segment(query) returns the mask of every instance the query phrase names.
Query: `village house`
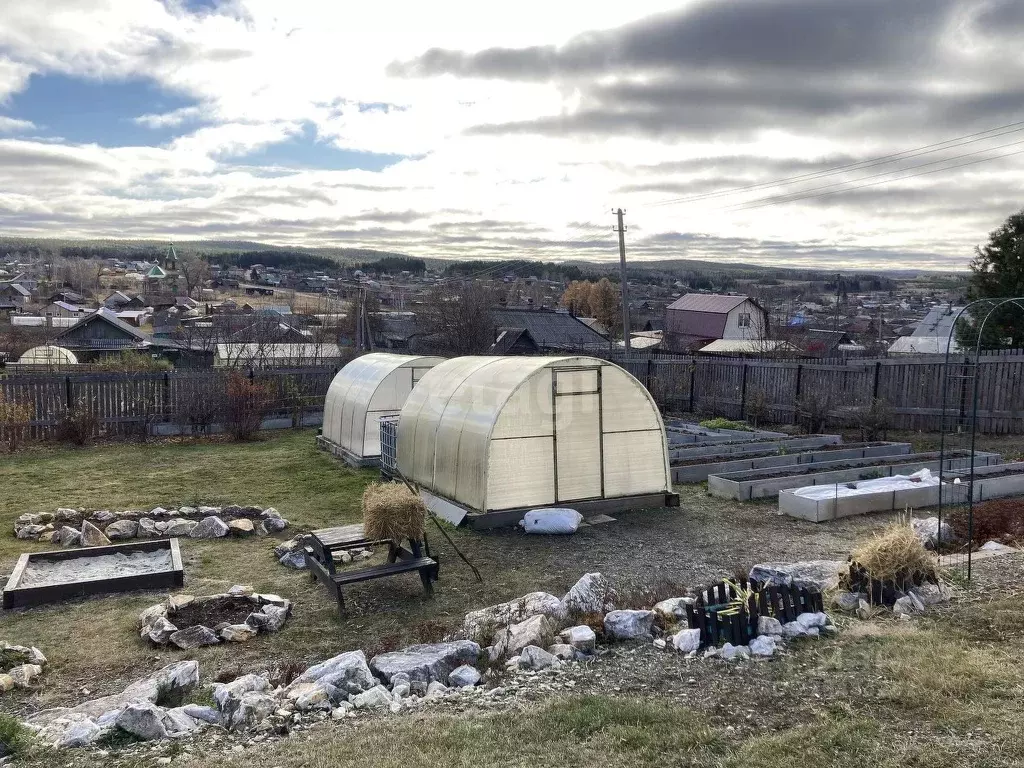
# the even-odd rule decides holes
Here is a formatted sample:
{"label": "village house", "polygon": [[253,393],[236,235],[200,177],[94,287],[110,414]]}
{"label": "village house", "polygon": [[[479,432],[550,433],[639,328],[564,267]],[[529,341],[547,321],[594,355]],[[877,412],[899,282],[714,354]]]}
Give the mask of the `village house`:
{"label": "village house", "polygon": [[747,341],[765,338],[768,326],[768,317],[764,309],[754,300],[742,295],[691,294],[684,295],[666,308],[665,325],[665,344],[671,351],[686,352],[698,350],[717,340]]}

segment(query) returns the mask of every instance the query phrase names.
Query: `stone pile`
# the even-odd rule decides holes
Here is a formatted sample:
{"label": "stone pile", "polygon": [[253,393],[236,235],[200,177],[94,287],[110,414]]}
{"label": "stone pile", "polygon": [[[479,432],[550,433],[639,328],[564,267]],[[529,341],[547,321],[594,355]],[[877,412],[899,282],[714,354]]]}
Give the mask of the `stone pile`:
{"label": "stone pile", "polygon": [[[185,650],[227,642],[247,642],[261,633],[277,632],[283,627],[291,613],[291,601],[276,595],[255,593],[251,586],[235,585],[227,593],[207,596],[196,596],[181,594],[170,596],[165,602],[151,606],[141,613],[139,618],[140,636],[155,645],[176,647]],[[201,624],[183,625],[182,618],[188,610],[200,609],[210,615],[239,613],[240,605],[243,612],[249,611],[243,622],[232,623],[225,621],[208,626]]]}
{"label": "stone pile", "polygon": [[46,541],[63,547],[108,545],[116,541],[179,537],[207,539],[227,537],[265,536],[283,531],[290,525],[274,508],[231,505],[222,507],[205,506],[168,509],[157,507],[149,511],[132,511],[114,512],[106,510],[90,512],[61,507],[54,513],[26,513],[18,517],[14,525],[15,536],[20,539]]}
{"label": "stone pile", "polygon": [[47,662],[46,657],[36,648],[9,644],[5,642],[0,642],[0,695],[16,688],[30,688],[42,674]]}
{"label": "stone pile", "polygon": [[[943,584],[933,584],[927,583],[904,592],[898,592],[897,597],[892,607],[893,614],[902,620],[909,620],[913,615],[925,612],[928,607],[948,601],[951,596],[948,588]],[[835,594],[834,601],[838,608],[844,611],[856,614],[859,618],[866,619],[882,607],[872,604],[869,594],[842,591]]]}

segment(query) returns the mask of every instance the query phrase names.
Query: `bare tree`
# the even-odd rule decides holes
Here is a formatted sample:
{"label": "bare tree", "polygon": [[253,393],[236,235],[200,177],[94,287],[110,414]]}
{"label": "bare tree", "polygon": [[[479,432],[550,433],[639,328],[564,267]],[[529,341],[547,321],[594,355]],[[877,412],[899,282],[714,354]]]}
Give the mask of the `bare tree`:
{"label": "bare tree", "polygon": [[479,282],[458,284],[446,283],[433,287],[425,296],[421,318],[425,331],[431,338],[431,346],[440,354],[451,356],[479,354],[487,350],[494,340],[494,326],[490,315],[496,296],[494,291]]}
{"label": "bare tree", "polygon": [[186,286],[186,294],[191,297],[200,298],[202,288],[211,275],[208,261],[197,253],[186,253],[179,256],[177,263],[177,269]]}

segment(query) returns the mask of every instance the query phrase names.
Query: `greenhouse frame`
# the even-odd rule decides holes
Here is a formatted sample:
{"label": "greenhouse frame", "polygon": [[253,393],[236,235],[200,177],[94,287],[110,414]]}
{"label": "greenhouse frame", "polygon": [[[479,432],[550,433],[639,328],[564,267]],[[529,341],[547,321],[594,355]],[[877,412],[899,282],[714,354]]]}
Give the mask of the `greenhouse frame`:
{"label": "greenhouse frame", "polygon": [[370,353],[354,359],[342,368],[333,379],[326,395],[323,426],[317,443],[353,466],[373,466],[380,460],[380,418],[398,414],[410,393],[425,374],[444,359],[439,357],[402,355],[386,353]]}
{"label": "greenhouse frame", "polygon": [[527,509],[568,505],[586,515],[640,508],[678,506],[678,496],[672,492],[665,428],[657,405],[642,384],[621,367],[595,357],[460,357],[439,364],[424,376],[403,406],[398,423],[398,468],[405,478],[418,486],[430,510],[451,521],[483,528],[517,523]]}

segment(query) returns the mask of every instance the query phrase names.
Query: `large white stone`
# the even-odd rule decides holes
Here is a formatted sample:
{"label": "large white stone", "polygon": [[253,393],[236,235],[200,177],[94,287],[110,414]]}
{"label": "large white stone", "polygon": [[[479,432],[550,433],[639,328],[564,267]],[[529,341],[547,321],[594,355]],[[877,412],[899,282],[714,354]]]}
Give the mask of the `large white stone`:
{"label": "large white stone", "polygon": [[352,700],[353,705],[358,709],[374,709],[387,707],[392,701],[392,697],[389,691],[382,685],[377,685],[368,690],[355,696]]}
{"label": "large white stone", "polygon": [[560,599],[548,593],[542,592],[533,592],[514,600],[477,610],[466,615],[464,621],[464,631],[467,637],[478,642],[485,642],[499,630],[509,625],[521,622],[527,618],[540,614],[546,615],[561,626],[566,617],[565,609]]}
{"label": "large white stone", "polygon": [[606,614],[604,618],[604,631],[608,637],[618,640],[637,640],[650,638],[655,616],[654,611],[644,610],[615,610]]}
{"label": "large white stone", "polygon": [[602,614],[615,608],[614,602],[616,595],[609,582],[601,573],[586,573],[566,594],[561,601],[565,616],[570,617],[594,615]]}
{"label": "large white stone", "polygon": [[530,617],[520,623],[514,624],[496,633],[492,642],[499,656],[515,656],[524,648],[530,645],[545,647],[551,643],[557,630],[557,624],[545,615],[539,614]]}
{"label": "large white stone", "polygon": [[359,694],[377,685],[377,681],[367,663],[362,650],[343,653],[309,668],[292,682],[288,689],[307,683],[320,681],[334,686],[349,694]]}
{"label": "large white stone", "polygon": [[772,635],[760,635],[749,642],[749,649],[751,654],[755,656],[768,657],[772,656],[775,652],[777,647],[776,637]]}
{"label": "large white stone", "polygon": [[596,634],[590,626],[586,625],[573,626],[562,631],[559,636],[562,641],[585,653],[590,653],[594,651],[596,646]]}
{"label": "large white stone", "polygon": [[839,585],[839,573],[849,565],[843,561],[823,560],[815,560],[790,563],[773,562],[757,564],[750,570],[749,577],[762,583],[786,586],[793,584],[823,592],[833,589]]}
{"label": "large white stone", "polygon": [[474,666],[466,664],[457,668],[450,673],[448,677],[447,685],[451,687],[471,687],[476,685],[481,679],[481,674]]}
{"label": "large white stone", "polygon": [[764,635],[781,636],[783,633],[783,625],[779,620],[773,617],[761,615],[758,619],[758,635]]}
{"label": "large white stone", "polygon": [[672,638],[672,643],[674,648],[683,653],[695,652],[699,649],[701,642],[701,631],[698,629],[684,629],[676,633]]}
{"label": "large white stone", "polygon": [[686,606],[694,604],[694,598],[688,597],[675,597],[662,600],[653,606],[653,611],[661,616],[670,623],[674,623],[686,620],[687,616],[686,610]]}
{"label": "large white stone", "polygon": [[379,678],[389,681],[397,674],[405,673],[411,681],[420,680],[428,683],[434,680],[444,682],[452,671],[465,664],[476,664],[480,653],[480,647],[475,641],[461,640],[453,642],[415,645],[397,651],[380,654],[370,660],[369,667]]}
{"label": "large white stone", "polygon": [[523,669],[536,670],[540,670],[560,667],[562,662],[556,657],[542,648],[531,645],[523,649],[519,657],[518,662],[519,667]]}

